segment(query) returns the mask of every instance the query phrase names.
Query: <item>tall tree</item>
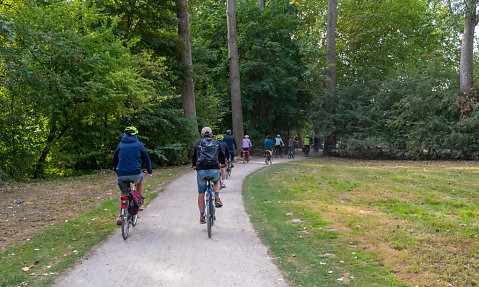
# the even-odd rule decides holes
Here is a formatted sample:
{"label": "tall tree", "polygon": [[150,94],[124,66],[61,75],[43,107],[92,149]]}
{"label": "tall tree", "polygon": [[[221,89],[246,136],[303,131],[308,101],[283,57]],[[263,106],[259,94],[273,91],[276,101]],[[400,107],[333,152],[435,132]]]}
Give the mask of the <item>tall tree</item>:
{"label": "tall tree", "polygon": [[237,36],[236,11],[235,0],[227,0],[227,16],[228,38],[229,63],[231,98],[233,132],[237,143],[241,141],[244,135],[242,107],[241,94],[240,79],[239,62]]}
{"label": "tall tree", "polygon": [[[326,57],[327,62],[326,79],[326,96],[325,107],[327,112],[331,115],[335,113],[336,105],[336,27],[338,14],[337,7],[337,0],[329,0],[328,3],[327,29],[326,42],[326,50],[327,48]],[[330,154],[336,143],[336,138],[334,134],[331,134],[326,136],[324,147],[324,154]]]}
{"label": "tall tree", "polygon": [[465,0],[465,14],[464,29],[462,37],[462,44],[460,66],[460,87],[462,91],[468,91],[472,89],[473,85],[473,57],[474,35],[475,26],[477,25],[477,19],[476,10],[477,0]]}
{"label": "tall tree", "polygon": [[259,8],[264,9],[265,7],[264,0],[257,0],[257,4]]}
{"label": "tall tree", "polygon": [[[184,78],[180,85],[182,100],[182,106],[186,116],[196,122],[196,110],[193,77],[193,71],[191,51],[190,30],[189,23],[188,0],[176,0],[177,10],[178,25],[179,47],[178,46],[180,62]],[[197,124],[196,127],[196,132],[197,131]]]}

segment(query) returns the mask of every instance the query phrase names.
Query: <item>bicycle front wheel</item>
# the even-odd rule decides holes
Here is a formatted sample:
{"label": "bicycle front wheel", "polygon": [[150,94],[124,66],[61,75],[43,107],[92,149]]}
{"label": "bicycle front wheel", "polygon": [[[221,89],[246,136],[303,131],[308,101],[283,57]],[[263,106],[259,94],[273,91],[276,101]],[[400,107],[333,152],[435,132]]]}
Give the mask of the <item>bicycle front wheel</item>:
{"label": "bicycle front wheel", "polygon": [[135,227],[137,223],[138,217],[138,213],[132,216],[132,220],[131,223],[133,227]]}

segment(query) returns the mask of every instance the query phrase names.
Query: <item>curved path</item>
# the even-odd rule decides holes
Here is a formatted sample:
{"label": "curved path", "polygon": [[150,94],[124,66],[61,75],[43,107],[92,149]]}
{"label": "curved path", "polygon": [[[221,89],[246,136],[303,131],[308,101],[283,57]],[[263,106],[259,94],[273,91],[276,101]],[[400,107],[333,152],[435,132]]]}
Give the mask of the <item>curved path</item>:
{"label": "curved path", "polygon": [[[220,194],[224,207],[217,209],[217,219],[213,228],[211,240],[207,237],[206,225],[199,224],[199,214],[197,202],[196,172],[190,172],[180,177],[170,184],[140,215],[138,225],[130,230],[130,235],[126,241],[122,240],[120,228],[64,276],[58,279],[55,286],[75,287],[80,286],[236,286],[288,286],[254,229],[245,210],[241,192],[243,179],[249,174],[266,166],[262,158],[254,158],[249,164],[237,163],[233,170],[231,179],[227,180],[227,188],[222,190]],[[274,162],[284,162],[288,159],[274,160]]]}

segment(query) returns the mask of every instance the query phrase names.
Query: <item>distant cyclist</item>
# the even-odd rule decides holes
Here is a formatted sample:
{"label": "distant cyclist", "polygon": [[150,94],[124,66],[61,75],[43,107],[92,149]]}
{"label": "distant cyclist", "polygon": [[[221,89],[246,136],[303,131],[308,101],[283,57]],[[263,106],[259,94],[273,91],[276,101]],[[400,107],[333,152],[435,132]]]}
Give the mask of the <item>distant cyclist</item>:
{"label": "distant cyclist", "polygon": [[295,141],[292,136],[291,136],[289,140],[288,141],[288,153],[292,153],[290,154],[294,155],[295,147]]}
{"label": "distant cyclist", "polygon": [[[227,145],[224,141],[224,136],[222,135],[217,135],[216,138],[216,140],[218,140],[220,144],[220,146],[225,156],[225,161],[227,161],[229,160],[228,153],[228,149]],[[220,168],[221,172],[221,188],[226,188],[225,179],[226,181],[226,169],[224,166]]]}
{"label": "distant cyclist", "polygon": [[231,166],[233,166],[234,163],[235,151],[237,149],[237,145],[235,140],[232,134],[231,130],[227,130],[226,133],[226,135],[224,137],[224,143],[225,141],[228,146],[228,150],[229,156],[231,162]]}
{"label": "distant cyclist", "polygon": [[273,151],[273,149],[274,143],[272,139],[271,141],[271,136],[269,135],[267,135],[266,140],[265,139],[264,144],[265,152],[270,152],[271,155]]}
{"label": "distant cyclist", "polygon": [[284,143],[280,135],[278,134],[276,138],[275,139],[275,147],[276,155],[281,155],[282,153],[282,148],[284,145]]}
{"label": "distant cyclist", "polygon": [[297,136],[295,138],[295,146],[293,147],[298,148],[299,148],[299,144],[300,138],[301,137]]}
{"label": "distant cyclist", "polygon": [[192,158],[192,166],[197,172],[198,200],[198,205],[200,213],[200,223],[202,224],[206,223],[206,220],[204,212],[205,202],[205,194],[207,187],[207,183],[204,178],[208,176],[213,176],[213,188],[215,195],[215,207],[222,207],[223,205],[219,197],[221,172],[220,167],[225,165],[225,157],[218,141],[212,138],[213,134],[210,127],[204,127],[201,131],[202,139],[195,142],[194,150]]}
{"label": "distant cyclist", "polygon": [[246,150],[249,154],[250,149],[252,146],[251,140],[250,140],[248,135],[245,135],[243,140],[242,141],[242,147],[245,158],[246,156]]}
{"label": "distant cyclist", "polygon": [[319,150],[320,139],[316,136],[315,136],[313,140],[314,146],[315,153],[316,152],[320,151]]}
{"label": "distant cyclist", "polygon": [[304,139],[304,150],[306,150],[306,148],[309,152],[310,146],[310,139],[309,135],[306,135]]}
{"label": "distant cyclist", "polygon": [[[113,162],[114,169],[117,174],[117,182],[122,194],[127,194],[130,187],[130,182],[134,182],[139,193],[143,198],[144,182],[144,175],[141,169],[143,161],[149,175],[152,173],[151,163],[147,152],[143,144],[137,138],[139,132],[137,128],[133,126],[128,126],[124,131],[125,135],[123,135],[122,139],[114,153]],[[119,216],[116,223],[121,226],[121,217]],[[121,212],[121,198],[119,198],[119,209]]]}

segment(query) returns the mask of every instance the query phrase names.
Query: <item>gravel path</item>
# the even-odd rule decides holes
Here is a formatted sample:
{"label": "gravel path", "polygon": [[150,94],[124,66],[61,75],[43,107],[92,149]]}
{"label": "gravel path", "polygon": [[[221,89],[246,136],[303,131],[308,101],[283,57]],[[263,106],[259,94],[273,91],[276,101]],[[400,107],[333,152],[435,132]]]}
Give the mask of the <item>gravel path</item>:
{"label": "gravel path", "polygon": [[[238,163],[234,166],[231,179],[227,180],[227,188],[222,190],[220,194],[224,207],[217,209],[217,219],[213,227],[211,240],[207,235],[206,225],[200,225],[197,201],[196,172],[191,172],[180,177],[172,183],[141,213],[137,226],[130,229],[130,235],[126,241],[122,240],[120,228],[64,276],[56,281],[56,286],[74,287],[79,286],[235,286],[287,286],[286,282],[271,258],[266,247],[260,241],[245,210],[241,192],[242,182],[247,175],[265,166],[261,158],[254,158],[249,164]],[[279,163],[287,159],[272,160]]]}

